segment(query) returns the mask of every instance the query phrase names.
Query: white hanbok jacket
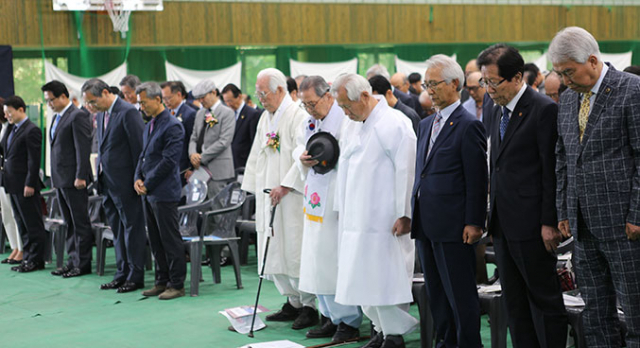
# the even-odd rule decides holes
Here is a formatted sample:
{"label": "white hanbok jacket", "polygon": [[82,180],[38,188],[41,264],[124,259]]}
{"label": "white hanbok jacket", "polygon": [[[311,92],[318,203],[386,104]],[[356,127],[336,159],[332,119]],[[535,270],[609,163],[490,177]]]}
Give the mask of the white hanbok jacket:
{"label": "white hanbok jacket", "polygon": [[[295,104],[287,93],[276,113],[272,114],[266,110],[260,117],[255,138],[247,161],[243,180],[242,189],[256,195],[256,228],[258,236],[258,270],[261,270],[270,218],[271,205],[269,196],[262,191],[267,188],[271,189],[280,185],[295,189],[282,198],[277,207],[274,222],[274,236],[270,242],[265,270],[265,274],[283,274],[293,278],[299,278],[301,248],[302,244],[302,219],[303,215],[302,200],[303,181],[292,157],[292,152],[297,145],[296,136],[302,122],[307,118],[308,114]],[[279,135],[280,147],[279,151],[267,145],[267,134],[274,132]]]}
{"label": "white hanbok jacket", "polygon": [[384,99],[378,97],[378,103],[364,123],[358,122],[347,123],[341,134],[341,148],[337,184],[337,206],[340,216],[339,266],[336,294],[336,302],[346,305],[378,306],[403,304],[412,302],[411,286],[413,275],[415,246],[408,233],[399,237],[393,236],[392,229],[397,218],[411,217],[411,197],[416,157],[416,138],[409,120],[400,112],[389,107]]}
{"label": "white hanbok jacket", "polygon": [[336,139],[340,140],[340,131],[345,123],[352,122],[345,116],[343,111],[335,101],[327,116],[321,122],[310,116],[302,125],[299,132],[297,149],[292,152],[305,183],[303,204],[305,205],[304,224],[299,289],[305,292],[318,295],[335,295],[338,271],[338,212],[334,210],[335,186],[337,175],[337,167],[323,175],[317,174],[314,170],[303,166],[299,160],[300,156],[305,150],[308,139],[317,132],[330,132]]}

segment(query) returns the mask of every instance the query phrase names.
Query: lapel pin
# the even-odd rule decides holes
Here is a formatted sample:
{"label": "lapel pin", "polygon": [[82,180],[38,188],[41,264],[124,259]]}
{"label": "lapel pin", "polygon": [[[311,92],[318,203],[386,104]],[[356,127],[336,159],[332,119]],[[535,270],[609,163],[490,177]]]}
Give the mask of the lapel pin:
{"label": "lapel pin", "polygon": [[243,115],[241,115],[241,119],[244,119],[246,117]]}
{"label": "lapel pin", "polygon": [[522,112],[519,112],[518,116],[521,117],[522,116]]}
{"label": "lapel pin", "polygon": [[454,125],[453,124],[453,122],[450,122],[450,126]]}
{"label": "lapel pin", "polygon": [[605,91],[607,93],[609,93],[611,90],[608,86]]}

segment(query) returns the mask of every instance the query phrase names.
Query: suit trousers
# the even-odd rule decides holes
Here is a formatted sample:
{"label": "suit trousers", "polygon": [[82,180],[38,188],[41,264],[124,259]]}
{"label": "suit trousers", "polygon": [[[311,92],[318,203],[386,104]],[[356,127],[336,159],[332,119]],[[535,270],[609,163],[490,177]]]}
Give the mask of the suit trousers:
{"label": "suit trousers", "polygon": [[506,304],[509,327],[514,348],[531,347],[564,348],[566,344],[567,330],[567,317],[556,269],[557,257],[547,251],[541,238],[523,241],[517,241],[509,240],[504,234],[499,222],[499,218],[495,217],[492,226],[493,241],[495,250],[497,266],[500,271],[500,280],[502,287],[502,293]]}
{"label": "suit trousers", "polygon": [[35,192],[33,196],[29,197],[25,197],[22,195],[11,194],[12,206],[23,245],[23,260],[36,263],[44,263],[44,257],[45,245],[47,242],[47,238],[44,226],[42,210],[42,200],[39,192]]}
{"label": "suit trousers", "polygon": [[88,212],[88,191],[86,188],[81,190],[74,188],[58,188],[56,192],[60,209],[67,225],[66,247],[69,259],[66,265],[70,268],[77,268],[83,271],[91,271],[92,250],[94,241],[94,237]]}
{"label": "suit trousers", "polygon": [[[14,215],[14,212],[12,207],[10,195],[5,192],[4,187],[0,187],[0,209],[2,216],[2,223],[4,227],[11,249],[13,250],[18,249],[16,250],[23,251],[23,247],[22,243]],[[2,249],[1,252],[5,252]]]}
{"label": "suit trousers", "polygon": [[103,206],[107,220],[114,234],[114,246],[116,257],[116,263],[117,269],[113,280],[120,281],[127,281],[139,284],[144,284],[144,271],[146,247],[146,239],[144,217],[140,198],[136,195],[132,195],[125,197],[111,194],[107,192],[103,201]]}
{"label": "suit trousers", "polygon": [[576,271],[576,280],[586,305],[582,313],[586,344],[589,348],[610,347],[621,347],[621,341],[617,305],[617,301],[621,305],[627,329],[626,340],[626,347],[640,348],[640,240],[629,241],[624,234],[620,239],[605,241],[598,240],[590,233],[580,213],[578,213],[578,235],[574,253],[574,263]]}
{"label": "suit trousers", "polygon": [[436,328],[436,337],[437,347],[482,347],[480,332],[480,307],[476,284],[476,259],[474,246],[457,242],[433,242],[424,237],[424,239],[416,239],[416,246],[425,278],[426,288]]}
{"label": "suit trousers", "polygon": [[145,205],[145,211],[150,244],[155,260],[155,284],[170,287],[179,290],[183,288],[186,275],[186,259],[185,252],[181,235],[179,231],[179,225],[178,202],[153,202],[144,197],[143,201]]}

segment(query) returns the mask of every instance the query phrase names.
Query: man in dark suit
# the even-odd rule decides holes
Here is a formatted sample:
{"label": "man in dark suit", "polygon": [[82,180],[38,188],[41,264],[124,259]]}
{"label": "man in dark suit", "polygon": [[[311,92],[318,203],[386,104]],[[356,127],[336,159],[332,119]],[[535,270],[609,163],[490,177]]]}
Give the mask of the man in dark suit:
{"label": "man in dark suit", "polygon": [[555,190],[555,145],[557,137],[557,106],[552,100],[528,87],[523,80],[524,60],[515,48],[502,44],[497,44],[486,49],[478,56],[477,63],[481,68],[482,76],[481,84],[486,88],[490,98],[485,97],[483,114],[493,118],[490,135],[491,139],[491,170],[489,232],[493,238],[503,294],[505,298],[511,336],[515,346],[524,347],[566,347],[567,318],[556,270],[557,258],[553,253],[561,239],[560,232],[556,229]]}
{"label": "man in dark suit", "polygon": [[93,241],[93,233],[88,213],[88,194],[87,185],[93,181],[90,159],[92,124],[89,114],[75,107],[69,99],[69,93],[65,85],[59,81],[54,80],[41,87],[45,100],[55,114],[49,130],[52,187],[56,189],[59,206],[67,226],[66,247],[69,258],[65,267],[50,272],[54,275],[69,278],[91,273],[91,265]]}
{"label": "man in dark suit", "polygon": [[10,124],[0,144],[0,149],[2,160],[0,167],[2,174],[0,178],[7,194],[10,194],[15,218],[23,243],[23,262],[18,266],[12,267],[12,271],[29,272],[44,269],[44,250],[47,240],[43,221],[40,191],[41,185],[39,174],[41,155],[42,133],[40,129],[27,118],[25,102],[19,96],[13,96],[6,99],[4,103],[4,111]]}
{"label": "man in dark suit", "polygon": [[372,77],[368,80],[372,88],[373,95],[383,95],[388,105],[393,108],[400,111],[410,119],[414,132],[417,133],[419,123],[421,119],[419,115],[414,110],[403,103],[394,96],[389,81],[380,75],[377,75]]}
{"label": "man in dark suit", "polygon": [[421,121],[418,136],[416,171],[412,197],[413,210],[412,227],[412,237],[416,239],[416,244],[427,286],[427,291],[436,328],[436,339],[440,346],[453,347],[482,347],[480,332],[480,309],[476,285],[475,244],[481,237],[486,214],[487,182],[486,140],[483,124],[464,109],[459,100],[459,92],[464,82],[464,73],[455,60],[444,55],[435,55],[428,60],[425,76],[425,86],[439,112]]}
{"label": "man in dark suit", "polygon": [[232,150],[235,170],[245,166],[254,139],[261,113],[257,110],[247,105],[243,100],[242,93],[240,89],[233,84],[227,84],[222,91],[222,96],[225,104],[235,112],[235,117],[236,121],[234,137],[232,143]]}
{"label": "man in dark suit", "polygon": [[155,287],[141,293],[145,296],[156,296],[163,300],[173,299],[185,295],[184,282],[186,275],[186,262],[183,244],[179,230],[178,206],[181,193],[180,175],[178,165],[181,157],[184,134],[183,126],[178,119],[172,116],[162,103],[162,89],[156,82],[144,82],[136,90],[142,110],[153,119],[145,127],[143,138],[143,147],[136,170],[134,188],[143,198],[150,241],[156,264]]}
{"label": "man in dark suit", "polygon": [[570,88],[560,95],[556,174],[558,182],[557,201],[559,227],[565,236],[574,235],[577,239],[573,257],[578,283],[585,305],[582,316],[587,347],[621,347],[617,302],[621,305],[627,330],[625,339],[627,347],[640,347],[640,78],[621,72],[601,60],[598,43],[590,33],[579,27],[568,27],[556,34],[549,47],[549,55],[554,70],[562,76],[564,84]]}
{"label": "man in dark suit", "polygon": [[179,163],[182,187],[186,184],[186,180],[192,174],[188,151],[188,146],[194,125],[196,112],[186,102],[186,89],[182,83],[178,81],[168,81],[161,84],[163,100],[171,116],[175,117],[182,123],[184,131],[184,136],[183,147]]}
{"label": "man in dark suit", "polygon": [[121,293],[134,291],[144,286],[144,267],[146,238],[141,201],[133,188],[134,173],[142,147],[143,122],[138,111],[130,104],[109,92],[109,87],[104,81],[97,79],[90,79],[81,87],[84,101],[99,112],[97,120],[97,136],[99,140],[98,161],[98,191],[104,195],[103,205],[107,219],[114,235],[117,270],[112,282],[101,285],[101,289],[117,289]]}

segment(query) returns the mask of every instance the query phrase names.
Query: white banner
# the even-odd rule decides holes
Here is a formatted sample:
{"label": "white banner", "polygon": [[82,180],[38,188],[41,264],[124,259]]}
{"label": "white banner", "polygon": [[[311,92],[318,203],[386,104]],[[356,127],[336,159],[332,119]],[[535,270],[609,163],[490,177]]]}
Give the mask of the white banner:
{"label": "white banner", "polygon": [[327,83],[331,84],[339,75],[347,73],[357,73],[358,58],[355,58],[347,61],[332,63],[315,63],[301,62],[290,59],[290,70],[291,76],[295,78],[300,75],[314,76],[315,75],[323,77]]}
{"label": "white banner", "polygon": [[240,62],[226,68],[218,70],[195,70],[182,68],[165,61],[166,77],[168,81],[182,81],[188,91],[190,91],[201,81],[207,79],[211,79],[219,90],[222,90],[226,85],[231,83],[235,85],[239,88],[241,87],[242,63]]}
{"label": "white banner", "polygon": [[[395,59],[396,68],[396,72],[403,73],[408,76],[412,73],[419,73],[422,77],[427,69],[426,65],[426,61],[406,61],[401,59],[396,56]],[[455,53],[450,57],[457,61],[457,56]]]}
{"label": "white banner", "polygon": [[[632,56],[633,52],[619,53],[601,53],[601,58],[603,62],[608,62],[612,64],[615,68],[617,70],[621,71],[632,64]],[[537,59],[533,62],[542,72],[550,70],[548,68],[547,70],[548,56],[546,51],[540,58]]]}
{"label": "white banner", "polygon": [[[91,78],[82,77],[73,75],[63,71],[47,61],[45,61],[45,81],[49,82],[53,80],[57,80],[65,84],[71,96],[76,96],[78,100],[82,100],[81,89],[82,85]],[[119,86],[120,81],[127,75],[127,66],[126,62],[113,70],[101,76],[96,77],[102,80],[110,86]]]}

